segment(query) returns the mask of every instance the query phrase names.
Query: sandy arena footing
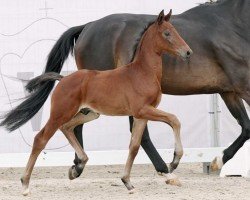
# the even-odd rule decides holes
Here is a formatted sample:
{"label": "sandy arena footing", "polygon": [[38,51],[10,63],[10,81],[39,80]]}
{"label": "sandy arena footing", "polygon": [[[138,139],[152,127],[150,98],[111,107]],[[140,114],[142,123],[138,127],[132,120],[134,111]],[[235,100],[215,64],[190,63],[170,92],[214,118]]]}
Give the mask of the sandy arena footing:
{"label": "sandy arena footing", "polygon": [[202,168],[202,164],[181,164],[175,172],[180,179],[182,186],[180,187],[166,185],[163,176],[159,176],[155,171],[152,165],[134,165],[133,167],[131,180],[137,191],[133,194],[129,194],[120,179],[124,168],[124,165],[108,166],[86,166],[84,172],[80,178],[70,181],[67,176],[68,171],[68,167],[57,167],[35,168],[31,180],[30,188],[31,194],[27,197],[21,196],[21,184],[19,180],[24,170],[23,168],[0,168],[0,200],[36,199],[53,200],[71,200],[88,199],[95,200],[99,199],[104,200],[125,200],[127,199],[156,200],[166,199],[171,200],[244,200],[250,200],[250,179],[239,177],[232,177],[220,178],[217,174],[208,175],[204,174]]}

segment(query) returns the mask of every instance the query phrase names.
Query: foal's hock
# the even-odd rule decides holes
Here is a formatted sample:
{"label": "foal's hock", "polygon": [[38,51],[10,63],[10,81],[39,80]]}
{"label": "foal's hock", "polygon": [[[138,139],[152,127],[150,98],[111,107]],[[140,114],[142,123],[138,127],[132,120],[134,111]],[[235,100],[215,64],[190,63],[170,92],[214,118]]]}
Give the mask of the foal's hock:
{"label": "foal's hock", "polygon": [[[31,97],[26,100],[15,109],[8,113],[5,120],[1,124],[12,130],[20,126],[33,116],[27,115],[30,110],[38,109],[45,103],[46,98],[40,89],[45,84],[53,84],[55,80],[60,80],[52,95],[50,118],[44,127],[35,137],[32,151],[22,179],[23,193],[26,196],[29,192],[29,186],[30,176],[38,156],[54,133],[59,129],[62,131],[78,155],[80,162],[75,166],[73,166],[69,172],[72,179],[78,176],[80,171],[82,171],[88,160],[87,155],[76,139],[72,130],[78,125],[98,118],[100,114],[115,116],[134,116],[134,122],[129,149],[129,153],[122,181],[129,191],[132,192],[134,188],[130,181],[130,174],[133,162],[138,151],[141,142],[142,134],[148,120],[159,121],[169,124],[173,129],[175,140],[175,154],[174,159],[171,165],[174,169],[178,165],[183,153],[183,150],[180,137],[180,124],[177,118],[172,114],[156,109],[160,102],[161,94],[162,61],[161,57],[163,53],[167,53],[180,56],[185,59],[191,55],[192,51],[169,22],[171,11],[165,17],[163,10],[155,22],[149,26],[143,35],[136,52],[133,62],[125,66],[113,70],[103,71],[80,70],[64,78],[60,75],[55,73],[47,73],[32,80],[28,85],[29,90],[32,91]],[[167,175],[167,183],[178,185],[179,181],[174,175],[169,173]]]}

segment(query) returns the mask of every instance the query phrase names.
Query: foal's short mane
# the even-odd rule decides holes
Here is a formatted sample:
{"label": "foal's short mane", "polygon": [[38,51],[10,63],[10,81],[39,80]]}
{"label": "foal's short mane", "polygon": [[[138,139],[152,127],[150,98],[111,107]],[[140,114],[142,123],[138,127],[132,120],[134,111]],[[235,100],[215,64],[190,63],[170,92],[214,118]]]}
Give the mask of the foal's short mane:
{"label": "foal's short mane", "polygon": [[151,22],[149,22],[149,23],[145,25],[144,29],[139,33],[135,39],[135,42],[132,48],[133,54],[131,58],[130,62],[132,62],[134,58],[136,53],[139,46],[138,46],[142,38],[142,37],[147,30],[155,21],[155,20]]}

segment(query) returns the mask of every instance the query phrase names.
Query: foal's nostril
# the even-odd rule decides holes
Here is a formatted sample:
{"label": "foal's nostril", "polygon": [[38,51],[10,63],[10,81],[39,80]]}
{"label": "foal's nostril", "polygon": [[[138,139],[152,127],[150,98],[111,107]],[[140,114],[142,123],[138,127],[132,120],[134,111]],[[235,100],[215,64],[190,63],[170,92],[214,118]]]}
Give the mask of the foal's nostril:
{"label": "foal's nostril", "polygon": [[192,56],[192,51],[190,50],[189,49],[186,53],[186,58],[190,58],[191,54]]}

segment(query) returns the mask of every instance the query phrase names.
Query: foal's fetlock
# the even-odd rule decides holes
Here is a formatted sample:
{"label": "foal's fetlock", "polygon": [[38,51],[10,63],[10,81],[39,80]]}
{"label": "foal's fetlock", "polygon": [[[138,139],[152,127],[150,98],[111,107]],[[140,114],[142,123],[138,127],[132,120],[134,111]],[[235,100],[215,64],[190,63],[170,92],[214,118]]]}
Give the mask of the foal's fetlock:
{"label": "foal's fetlock", "polygon": [[171,173],[176,169],[179,164],[179,162],[177,163],[173,161],[170,163],[169,170],[170,174]]}
{"label": "foal's fetlock", "polygon": [[25,180],[26,179],[22,177],[20,180],[21,180],[22,186],[22,195],[25,196],[26,196],[30,193],[29,188],[29,182]]}
{"label": "foal's fetlock", "polygon": [[79,167],[78,165],[73,165],[73,166],[69,168],[68,176],[70,180],[72,180],[79,177],[81,174],[83,170],[83,167]]}
{"label": "foal's fetlock", "polygon": [[166,184],[178,186],[181,186],[181,183],[176,175],[172,173],[167,173],[169,174],[165,174],[166,180],[166,182],[165,180]]}
{"label": "foal's fetlock", "polygon": [[170,169],[169,170],[171,174],[178,166],[181,159],[183,155],[183,151],[179,152],[174,152],[174,156],[173,160],[170,164]]}

